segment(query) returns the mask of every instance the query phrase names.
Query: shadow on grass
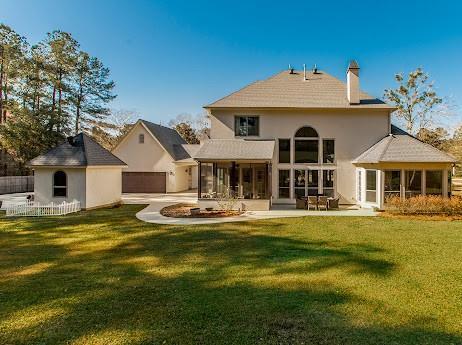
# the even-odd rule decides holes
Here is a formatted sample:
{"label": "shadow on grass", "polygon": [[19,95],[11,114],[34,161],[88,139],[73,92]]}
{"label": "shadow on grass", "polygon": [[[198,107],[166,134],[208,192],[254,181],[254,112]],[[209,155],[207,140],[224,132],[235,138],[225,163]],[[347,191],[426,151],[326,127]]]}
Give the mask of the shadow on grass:
{"label": "shadow on grass", "polygon": [[[224,224],[219,226],[173,227],[148,225],[134,219],[135,206],[109,212],[103,211],[66,218],[58,223],[53,219],[12,221],[3,228],[20,227],[20,231],[0,232],[0,271],[9,273],[9,279],[0,280],[0,343],[16,344],[84,342],[119,343],[234,344],[460,344],[462,338],[430,329],[431,320],[419,319],[400,327],[358,325],[341,311],[342,307],[360,298],[322,281],[304,282],[303,278],[316,276],[332,269],[385,279],[394,271],[394,264],[378,257],[382,249],[365,245],[342,245],[336,242],[301,240],[279,235],[278,231],[283,224],[276,221],[242,224]],[[45,262],[50,265],[34,271],[34,267]],[[294,275],[303,282],[285,280]],[[25,269],[28,274],[14,274]]]}

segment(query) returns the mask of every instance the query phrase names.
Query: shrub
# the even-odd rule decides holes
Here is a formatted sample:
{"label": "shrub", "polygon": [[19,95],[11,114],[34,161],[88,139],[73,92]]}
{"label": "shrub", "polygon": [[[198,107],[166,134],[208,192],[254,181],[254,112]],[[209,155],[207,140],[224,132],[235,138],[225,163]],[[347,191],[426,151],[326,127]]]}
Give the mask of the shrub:
{"label": "shrub", "polygon": [[387,212],[395,214],[435,214],[458,215],[462,215],[462,198],[454,196],[450,198],[444,198],[441,196],[417,196],[403,199],[399,197],[392,197],[387,199],[385,209]]}
{"label": "shrub", "polygon": [[227,188],[225,192],[218,195],[216,199],[217,200],[218,208],[221,210],[226,211],[230,211],[234,209],[239,200],[234,192],[228,188]]}

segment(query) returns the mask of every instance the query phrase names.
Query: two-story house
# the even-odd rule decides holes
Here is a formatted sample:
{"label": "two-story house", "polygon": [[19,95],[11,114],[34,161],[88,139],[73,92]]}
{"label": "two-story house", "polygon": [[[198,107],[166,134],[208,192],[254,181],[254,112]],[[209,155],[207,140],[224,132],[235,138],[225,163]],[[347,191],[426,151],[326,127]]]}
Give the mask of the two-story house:
{"label": "two-story house", "polygon": [[221,99],[206,106],[211,122],[210,138],[199,145],[188,145],[175,130],[140,119],[110,154],[82,133],[30,162],[36,173],[36,199],[43,203],[79,199],[84,207],[95,207],[120,201],[120,193],[168,193],[197,188],[199,207],[216,207],[229,195],[239,197],[235,207],[250,210],[268,210],[275,204],[294,204],[297,198],[313,195],[322,195],[339,198],[341,204],[347,204],[382,208],[390,196],[410,197],[417,194],[450,196],[451,169],[456,161],[453,157],[415,138],[391,124],[391,114],[395,108],[361,91],[358,65],[353,61],[348,68],[345,83],[322,71],[283,71],[265,80],[255,82]]}
{"label": "two-story house", "polygon": [[217,201],[226,191],[231,191],[241,199],[242,206],[249,210],[269,209],[274,203],[294,203],[298,196],[319,195],[335,196],[340,198],[340,203],[382,208],[388,197],[394,195],[405,197],[418,194],[434,194],[448,196],[450,189],[451,168],[455,161],[453,157],[415,138],[391,124],[391,117],[394,107],[360,90],[360,77],[358,64],[352,60],[348,68],[345,83],[323,71],[305,71],[285,70],[265,80],[255,82],[206,106],[211,122],[210,140],[203,142],[193,157],[199,164],[198,183],[198,198],[200,207],[216,207]]}

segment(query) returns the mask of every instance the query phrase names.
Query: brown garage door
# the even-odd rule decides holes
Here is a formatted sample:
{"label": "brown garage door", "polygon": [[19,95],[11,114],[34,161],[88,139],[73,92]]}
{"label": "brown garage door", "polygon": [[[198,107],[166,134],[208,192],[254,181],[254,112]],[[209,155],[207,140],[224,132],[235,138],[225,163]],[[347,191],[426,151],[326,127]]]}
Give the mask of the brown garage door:
{"label": "brown garage door", "polygon": [[122,193],[166,193],[166,172],[122,172]]}

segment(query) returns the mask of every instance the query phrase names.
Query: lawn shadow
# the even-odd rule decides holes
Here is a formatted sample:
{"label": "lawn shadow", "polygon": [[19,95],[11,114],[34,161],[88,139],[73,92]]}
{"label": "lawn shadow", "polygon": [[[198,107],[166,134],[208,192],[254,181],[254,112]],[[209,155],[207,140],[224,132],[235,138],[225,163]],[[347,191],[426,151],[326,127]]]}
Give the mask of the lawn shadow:
{"label": "lawn shadow", "polygon": [[[343,245],[337,242],[294,239],[277,233],[279,222],[264,222],[265,231],[250,224],[225,224],[220,226],[172,227],[148,225],[116,215],[111,221],[95,214],[88,220],[82,217],[56,225],[48,221],[42,222],[36,231],[28,222],[25,231],[0,233],[0,254],[3,261],[0,267],[23,267],[45,262],[54,264],[41,270],[0,282],[0,342],[17,344],[90,342],[109,343],[124,343],[228,344],[462,344],[462,337],[432,330],[433,324],[428,319],[418,319],[398,327],[358,325],[343,312],[341,307],[360,298],[334,286],[321,282],[289,284],[284,275],[313,276],[334,269],[371,275],[384,279],[393,272],[395,265],[378,256],[382,249],[366,245]],[[90,234],[74,227],[83,224],[99,228]],[[66,243],[66,237],[76,239]]]}

